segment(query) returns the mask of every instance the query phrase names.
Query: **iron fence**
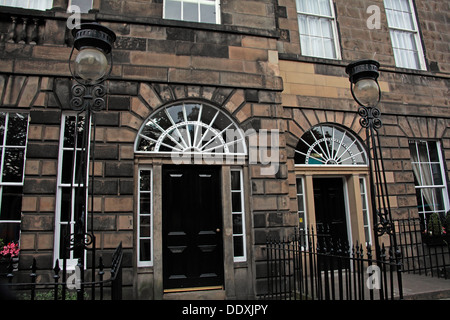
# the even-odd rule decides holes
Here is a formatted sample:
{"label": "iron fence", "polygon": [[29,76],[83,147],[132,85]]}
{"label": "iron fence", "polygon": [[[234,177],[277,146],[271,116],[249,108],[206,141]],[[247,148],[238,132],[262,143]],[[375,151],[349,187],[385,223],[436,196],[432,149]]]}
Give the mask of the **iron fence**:
{"label": "iron fence", "polygon": [[352,246],[331,238],[329,234],[317,233],[311,228],[308,232],[296,230],[295,234],[289,239],[277,240],[267,239],[267,292],[265,299],[290,300],[374,300],[403,299],[401,272],[401,264],[393,251],[382,246],[380,260],[375,260],[370,245],[365,247],[359,244]]}
{"label": "iron fence", "polygon": [[[79,300],[90,299],[95,300],[97,296],[99,300],[104,300],[107,292],[111,300],[122,300],[122,261],[123,257],[122,244],[121,242],[113,252],[109,279],[104,279],[106,273],[102,257],[99,258],[99,262],[97,276],[97,281],[86,282],[75,279],[74,283],[67,281],[67,270],[65,270],[65,263],[63,270],[59,266],[59,261],[57,260],[52,271],[52,276],[53,282],[37,282],[39,268],[36,260],[34,257],[29,276],[30,282],[16,282],[15,272],[12,263],[9,264],[7,272],[3,276],[3,280],[0,284],[0,288],[4,298],[30,300],[44,299],[47,300]],[[90,296],[83,288],[91,288]],[[68,290],[69,285],[73,287],[73,290]]]}
{"label": "iron fence", "polygon": [[448,279],[450,278],[450,234],[432,235],[427,233],[421,219],[417,218],[399,219],[394,221],[395,225],[395,230],[397,234],[398,244],[402,254],[403,269],[405,272],[417,274]]}

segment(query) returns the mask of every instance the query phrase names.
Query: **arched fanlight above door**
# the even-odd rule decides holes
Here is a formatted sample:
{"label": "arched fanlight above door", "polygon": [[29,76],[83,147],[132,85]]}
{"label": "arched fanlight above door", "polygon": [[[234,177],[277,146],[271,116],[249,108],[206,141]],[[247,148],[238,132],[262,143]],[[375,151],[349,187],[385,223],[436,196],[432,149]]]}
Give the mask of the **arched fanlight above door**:
{"label": "arched fanlight above door", "polygon": [[295,165],[343,165],[345,166],[368,165],[367,155],[364,147],[360,140],[349,131],[339,126],[331,124],[319,124],[304,133],[299,142],[295,151]]}
{"label": "arched fanlight above door", "polygon": [[207,154],[246,155],[246,146],[244,133],[230,117],[223,111],[213,106],[204,103],[186,102],[161,108],[154,112],[145,122],[139,131],[134,150],[138,153],[156,153]]}

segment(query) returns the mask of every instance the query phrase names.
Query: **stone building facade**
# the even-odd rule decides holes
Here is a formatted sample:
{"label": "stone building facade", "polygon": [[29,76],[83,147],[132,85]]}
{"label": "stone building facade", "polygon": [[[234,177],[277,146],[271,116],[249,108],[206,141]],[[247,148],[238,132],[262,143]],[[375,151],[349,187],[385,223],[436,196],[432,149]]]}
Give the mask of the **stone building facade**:
{"label": "stone building facade", "polygon": [[[66,10],[71,5],[80,5],[82,22],[95,21],[112,29],[118,35],[113,51],[113,70],[108,82],[107,107],[95,115],[95,130],[91,133],[95,144],[95,160],[90,165],[91,182],[87,228],[95,233],[97,248],[107,257],[121,241],[124,248],[124,289],[127,297],[135,299],[162,299],[181,291],[208,289],[205,293],[225,298],[252,299],[266,292],[265,242],[268,236],[281,237],[291,235],[295,227],[327,223],[344,223],[343,236],[349,241],[372,242],[367,159],[364,149],[365,132],[360,127],[356,104],[351,95],[345,68],[353,60],[373,58],[381,62],[380,75],[382,121],[381,140],[391,204],[395,218],[426,217],[432,210],[444,213],[450,209],[448,191],[450,157],[449,102],[450,43],[449,6],[445,1],[417,0],[325,0],[321,1],[269,0],[248,1],[228,0],[142,0],[130,1],[114,0],[74,1],[50,0],[45,8],[26,9],[0,6],[0,102],[3,137],[1,236],[8,241],[20,241],[20,267],[25,268],[35,256],[42,269],[51,269],[60,257],[62,230],[70,228],[75,186],[65,180],[71,165],[63,164],[73,152],[68,141],[80,120],[70,106],[72,80],[68,65],[73,40],[67,23],[74,15]],[[193,132],[213,133],[212,141],[228,128],[238,128],[232,141],[222,139],[217,148],[223,148],[233,161],[211,161],[208,145],[194,137],[182,138]],[[191,242],[181,237],[177,220],[199,233],[213,235],[208,243],[199,246],[204,255],[194,254]],[[410,36],[410,56],[401,60],[402,46],[392,41],[401,31]],[[200,154],[200,160],[190,159],[175,167],[173,153],[183,147],[192,156]],[[433,183],[420,183],[416,167],[432,166]],[[211,270],[195,271],[197,275],[185,277],[178,265],[187,265],[193,269],[206,264]],[[395,24],[396,14],[411,22],[410,29]],[[11,142],[8,135],[16,127],[22,138]],[[336,215],[328,214],[324,201],[338,209]],[[197,14],[189,18],[188,4],[195,4]],[[195,228],[212,218],[208,230]],[[177,129],[186,129],[183,133],[173,135]],[[210,259],[218,263],[209,267]]]}

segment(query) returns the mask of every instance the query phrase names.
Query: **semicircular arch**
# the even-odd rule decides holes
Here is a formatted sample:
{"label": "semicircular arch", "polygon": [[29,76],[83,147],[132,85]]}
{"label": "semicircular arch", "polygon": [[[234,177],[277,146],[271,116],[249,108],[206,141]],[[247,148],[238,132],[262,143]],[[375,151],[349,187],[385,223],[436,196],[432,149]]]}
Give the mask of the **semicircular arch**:
{"label": "semicircular arch", "polygon": [[368,159],[366,149],[364,145],[356,135],[348,129],[340,125],[332,123],[322,123],[314,126],[304,133],[300,139],[295,150],[295,165],[325,165],[329,166],[333,165],[354,166],[368,166]]}
{"label": "semicircular arch", "polygon": [[204,154],[247,155],[247,150],[244,132],[239,127],[235,121],[222,109],[204,102],[194,101],[179,101],[179,102],[161,107],[153,112],[144,122],[139,131],[135,143],[135,153],[165,154],[169,153],[194,154]]}

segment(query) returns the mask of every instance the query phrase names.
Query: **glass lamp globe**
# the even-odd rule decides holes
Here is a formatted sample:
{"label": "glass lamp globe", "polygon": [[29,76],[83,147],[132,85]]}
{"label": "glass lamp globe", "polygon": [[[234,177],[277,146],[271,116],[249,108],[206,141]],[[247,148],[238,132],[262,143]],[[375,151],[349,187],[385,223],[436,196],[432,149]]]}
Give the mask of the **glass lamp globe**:
{"label": "glass lamp globe", "polygon": [[87,81],[94,82],[100,79],[105,76],[109,69],[108,63],[107,59],[105,55],[101,50],[94,48],[83,48],[76,57],[75,62],[75,71],[76,75]]}
{"label": "glass lamp globe", "polygon": [[379,87],[376,81],[372,79],[360,79],[355,83],[353,88],[353,92],[356,98],[362,105],[367,106],[374,106],[378,103],[379,97]]}

